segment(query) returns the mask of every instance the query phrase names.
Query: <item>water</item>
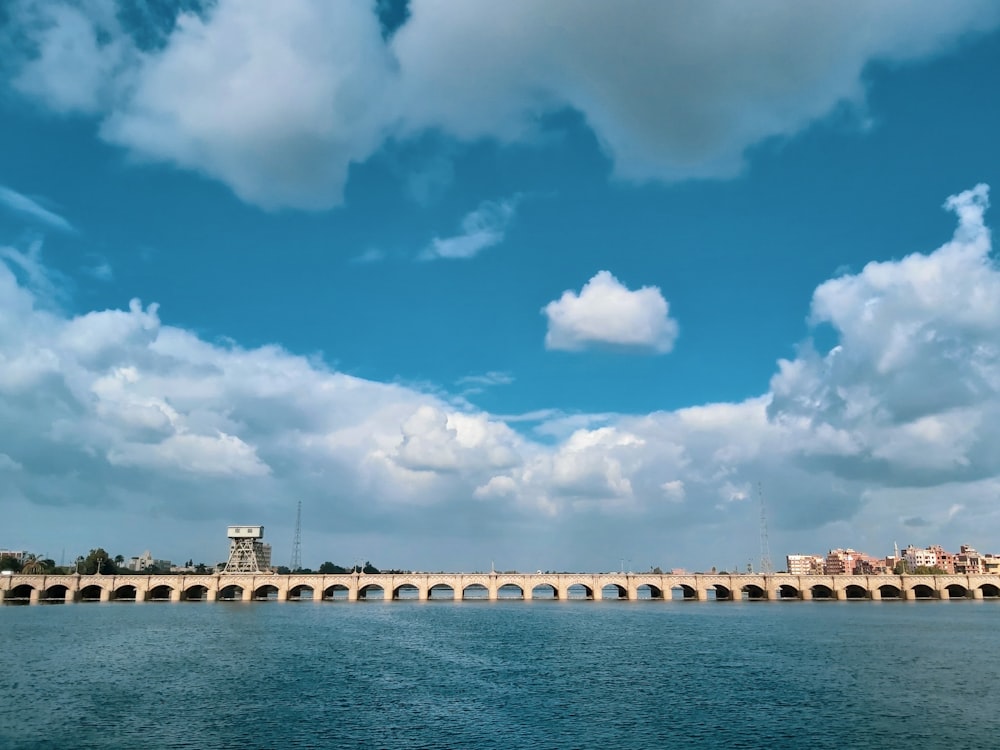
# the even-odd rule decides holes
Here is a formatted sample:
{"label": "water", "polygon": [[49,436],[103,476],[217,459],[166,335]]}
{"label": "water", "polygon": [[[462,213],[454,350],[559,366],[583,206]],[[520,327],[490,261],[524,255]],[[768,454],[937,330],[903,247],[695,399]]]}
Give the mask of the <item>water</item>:
{"label": "water", "polygon": [[0,607],[0,748],[7,750],[118,748],[599,748],[603,750],[657,748],[779,748],[993,747],[1000,726],[991,691],[1000,668],[1000,602],[835,603],[529,602],[206,603]]}

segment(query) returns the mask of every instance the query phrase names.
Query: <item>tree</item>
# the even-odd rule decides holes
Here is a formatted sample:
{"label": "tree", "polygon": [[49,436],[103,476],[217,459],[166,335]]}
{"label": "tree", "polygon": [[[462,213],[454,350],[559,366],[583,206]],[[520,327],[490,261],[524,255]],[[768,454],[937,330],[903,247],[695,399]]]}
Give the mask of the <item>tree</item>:
{"label": "tree", "polygon": [[319,574],[345,574],[349,571],[341,566],[337,565],[329,561],[327,561],[322,563],[319,569]]}
{"label": "tree", "polygon": [[79,569],[81,574],[88,575],[92,575],[99,572],[105,575],[115,575],[118,571],[114,559],[102,548],[91,549],[88,554],[80,563]]}
{"label": "tree", "polygon": [[21,563],[16,558],[8,556],[0,557],[0,570],[9,570],[16,573],[21,571]]}
{"label": "tree", "polygon": [[125,561],[125,557],[119,554],[114,557],[114,561],[116,565],[118,567],[122,566]]}

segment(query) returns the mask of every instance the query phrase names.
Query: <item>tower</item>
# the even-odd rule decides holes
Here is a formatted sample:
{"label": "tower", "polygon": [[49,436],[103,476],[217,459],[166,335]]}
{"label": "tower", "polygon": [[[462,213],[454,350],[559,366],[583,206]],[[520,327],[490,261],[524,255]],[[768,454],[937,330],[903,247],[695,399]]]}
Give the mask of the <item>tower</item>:
{"label": "tower", "polygon": [[229,557],[223,573],[255,573],[270,572],[270,545],[263,543],[264,526],[228,526],[227,533],[230,545]]}
{"label": "tower", "polygon": [[290,569],[293,572],[301,569],[301,504],[301,500],[299,500],[297,506],[295,529],[292,550]]}
{"label": "tower", "polygon": [[765,506],[761,483],[758,481],[758,494],[760,509],[760,573],[763,575],[770,575],[774,572],[770,557],[767,527]]}

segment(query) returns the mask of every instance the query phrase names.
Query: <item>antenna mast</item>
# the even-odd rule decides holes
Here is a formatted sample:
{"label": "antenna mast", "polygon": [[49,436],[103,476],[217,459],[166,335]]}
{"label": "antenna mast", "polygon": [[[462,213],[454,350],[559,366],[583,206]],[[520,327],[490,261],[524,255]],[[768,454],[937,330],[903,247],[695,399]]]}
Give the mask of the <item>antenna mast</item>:
{"label": "antenna mast", "polygon": [[758,494],[760,509],[760,573],[763,575],[771,575],[774,571],[770,556],[765,506],[761,483],[758,481]]}
{"label": "antenna mast", "polygon": [[294,538],[293,542],[290,569],[294,572],[301,569],[301,504],[301,500],[299,500],[297,506],[296,520]]}

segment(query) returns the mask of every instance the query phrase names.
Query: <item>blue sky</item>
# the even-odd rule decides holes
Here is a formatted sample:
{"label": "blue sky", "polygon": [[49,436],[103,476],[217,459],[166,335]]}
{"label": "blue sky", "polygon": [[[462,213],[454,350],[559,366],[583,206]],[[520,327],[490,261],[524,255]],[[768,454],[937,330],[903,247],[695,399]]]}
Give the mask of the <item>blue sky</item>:
{"label": "blue sky", "polygon": [[998,549],[1000,283],[990,240],[989,186],[999,184],[1000,11],[989,2],[855,4],[713,3],[682,5],[471,3],[182,2],[157,8],[111,0],[12,2],[0,18],[4,65],[0,105],[0,365],[0,544],[71,557],[99,544],[117,552],[214,561],[224,555],[226,524],[264,523],[278,563],[290,558],[296,502],[303,501],[303,562],[359,560],[414,569],[578,569],[739,566],[760,558],[758,484],[767,502],[772,557],[849,545],[884,555],[894,542]]}

